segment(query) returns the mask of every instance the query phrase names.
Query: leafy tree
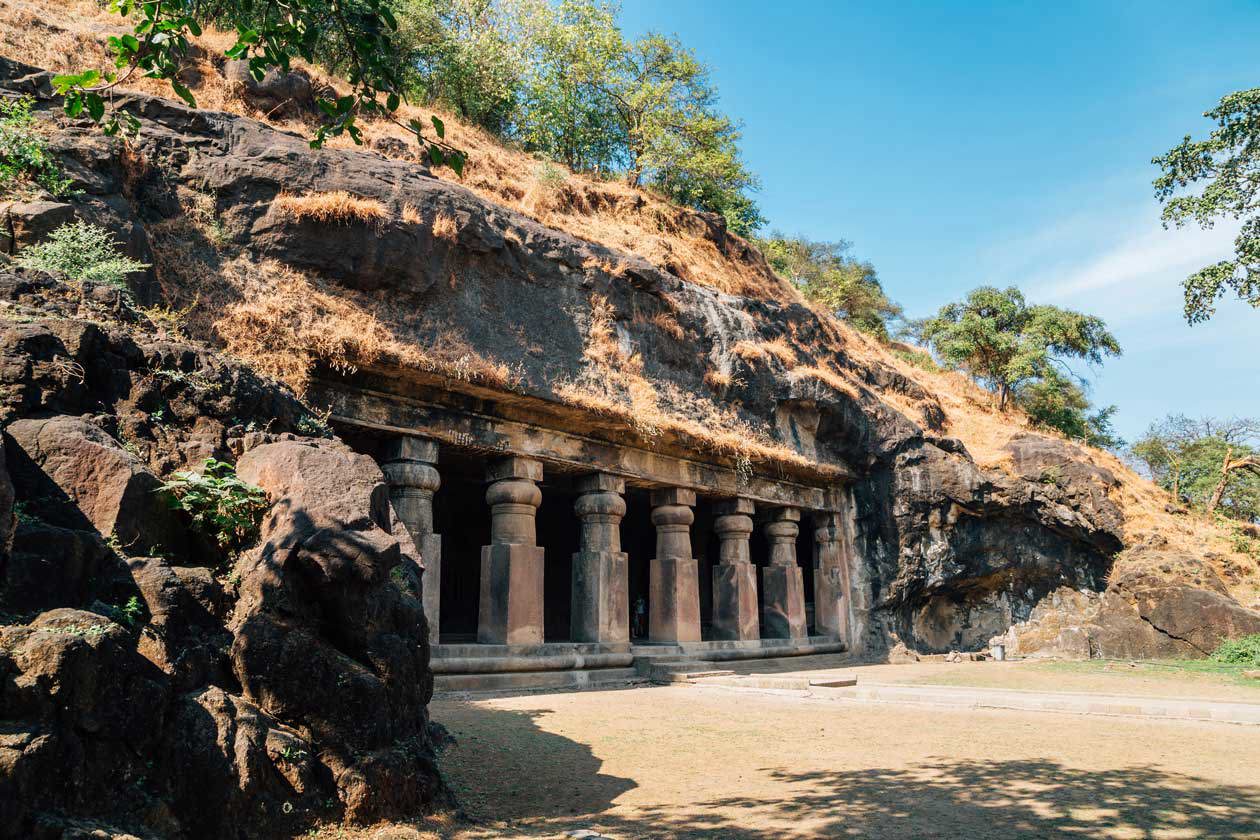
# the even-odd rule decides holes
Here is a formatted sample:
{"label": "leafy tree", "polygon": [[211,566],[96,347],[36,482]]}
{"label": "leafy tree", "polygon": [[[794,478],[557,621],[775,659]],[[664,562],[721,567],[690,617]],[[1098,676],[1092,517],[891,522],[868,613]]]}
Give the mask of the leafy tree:
{"label": "leafy tree", "polygon": [[1068,360],[1080,359],[1092,364],[1100,364],[1104,356],[1120,355],[1122,349],[1101,318],[1049,305],[1029,305],[1018,288],[981,287],[970,292],[964,301],[947,304],[936,315],[915,325],[919,338],[930,344],[940,358],[948,364],[962,368],[998,394],[1000,408],[1005,408],[1013,391],[1035,380],[1067,381],[1063,375],[1080,380],[1068,365]]}
{"label": "leafy tree", "polygon": [[871,263],[857,260],[849,254],[850,244],[843,241],[826,242],[810,240],[804,237],[787,237],[775,232],[768,238],[758,242],[771,267],[779,274],[796,284],[807,298],[821,304],[859,329],[885,340],[889,339],[887,322],[902,317],[902,308],[888,298]]}
{"label": "leafy tree", "polygon": [[616,21],[616,7],[596,0],[562,0],[556,7],[545,6],[533,24],[527,71],[515,131],[526,146],[577,170],[615,170],[625,163],[627,145],[624,128],[608,93],[627,49]]}
{"label": "leafy tree", "polygon": [[740,128],[717,108],[718,95],[705,65],[675,37],[650,33],[628,46],[618,72],[609,82],[607,91],[621,120],[627,143],[628,179],[635,186],[647,178],[678,203],[721,214],[735,232],[748,236],[765,222],[747,192],[758,190],[759,182],[744,166],[739,155]]}
{"label": "leafy tree", "polygon": [[399,25],[398,40],[407,57],[409,84],[424,98],[450,107],[466,120],[501,135],[511,132],[525,78],[527,59],[543,0],[392,0]]}
{"label": "leafy tree", "polygon": [[[1223,260],[1198,270],[1183,282],[1186,320],[1193,325],[1213,316],[1218,298],[1232,290],[1239,298],[1254,307],[1260,307],[1260,179],[1260,87],[1229,94],[1204,115],[1218,124],[1205,140],[1195,141],[1187,134],[1181,143],[1152,161],[1163,173],[1153,182],[1157,198],[1164,204],[1163,220],[1181,227],[1191,220],[1208,229],[1219,218],[1246,219],[1235,241],[1235,259]],[[1175,195],[1178,191],[1202,181],[1208,182],[1199,193]]]}
{"label": "leafy tree", "polygon": [[1219,512],[1231,518],[1246,521],[1260,520],[1260,420],[1235,418],[1226,420],[1207,418],[1194,420],[1181,415],[1172,415],[1152,425],[1130,449],[1130,453],[1147,468],[1154,480],[1166,489],[1179,501],[1202,509],[1209,514]]}
{"label": "leafy tree", "polygon": [[1125,444],[1112,426],[1112,419],[1117,409],[1114,405],[1091,411],[1092,406],[1082,387],[1051,369],[1045,376],[1022,383],[1015,391],[1014,399],[1035,425],[1056,429],[1071,438],[1093,446],[1108,449],[1117,449]]}
{"label": "leafy tree", "polygon": [[199,36],[205,23],[236,31],[236,42],[224,52],[228,58],[246,60],[252,75],[260,81],[269,69],[288,71],[294,57],[313,63],[320,59],[345,73],[353,93],[333,99],[320,98],[316,102],[326,118],[310,142],[317,148],[329,137],[347,134],[357,143],[363,142],[357,120],[360,113],[380,115],[407,129],[425,147],[434,165],[448,164],[461,173],[466,155],[443,141],[444,127],[436,117],[431,120],[437,137],[426,136],[427,127],[415,119],[402,123],[396,115],[406,91],[396,36],[398,25],[389,0],[290,0],[261,3],[250,0],[109,0],[109,8],[135,23],[132,32],[108,38],[108,49],[115,64],[115,71],[86,70],[54,77],[53,83],[69,116],[89,116],[109,134],[138,131],[140,122],[133,114],[115,109],[107,102],[108,93],[136,74],[168,81],[177,95],[195,108],[195,97],[178,77],[192,37]]}

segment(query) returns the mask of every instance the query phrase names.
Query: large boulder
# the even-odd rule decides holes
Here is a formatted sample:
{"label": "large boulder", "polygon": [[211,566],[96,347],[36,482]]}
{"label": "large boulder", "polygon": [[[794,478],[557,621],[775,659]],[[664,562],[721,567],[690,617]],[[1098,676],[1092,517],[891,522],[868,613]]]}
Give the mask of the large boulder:
{"label": "large boulder", "polygon": [[419,600],[395,580],[401,557],[416,553],[405,528],[396,528],[383,475],[373,460],[332,441],[279,441],[248,450],[238,462],[238,476],[266,490],[274,504],[262,527],[262,545],[238,566],[241,593],[232,622],[234,671],[249,699],[278,719],[309,733],[320,761],[333,779],[347,816],[357,822],[413,811],[433,802],[442,792],[427,733],[427,705],[433,685],[428,666],[428,632]]}
{"label": "large boulder", "polygon": [[37,616],[28,626],[0,627],[0,716],[6,721],[0,744],[0,838],[26,838],[41,812],[84,811],[102,814],[131,804],[138,811],[149,811],[153,828],[169,830],[173,823],[163,807],[153,807],[156,781],[147,767],[160,742],[169,687],[163,675],[136,653],[124,629],[98,614],[60,608]]}
{"label": "large boulder", "polygon": [[1230,597],[1224,584],[1193,556],[1144,546],[1130,553],[1104,592],[1080,591],[1065,587],[1042,599],[1026,621],[1017,623],[990,642],[1005,644],[1011,655],[1039,658],[1193,658],[1209,655],[1223,640],[1260,632],[1260,613],[1246,608]]}
{"label": "large boulder", "polygon": [[101,428],[81,418],[60,416],[42,419],[25,419],[12,422],[6,430],[10,447],[8,455],[21,498],[40,501],[41,517],[61,526],[83,530],[91,528],[107,537],[114,536],[122,546],[139,554],[150,551],[177,552],[186,547],[185,530],[161,493],[162,482],[133,455]]}

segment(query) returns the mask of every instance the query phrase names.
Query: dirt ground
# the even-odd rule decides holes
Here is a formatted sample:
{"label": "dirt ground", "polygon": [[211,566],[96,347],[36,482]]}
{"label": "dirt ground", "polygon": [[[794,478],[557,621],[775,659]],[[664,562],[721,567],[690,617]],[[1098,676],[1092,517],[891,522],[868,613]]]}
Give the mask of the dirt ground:
{"label": "dirt ground", "polygon": [[[682,685],[476,699],[438,699],[431,712],[458,740],[442,757],[443,770],[472,821],[385,827],[340,836],[377,840],[411,840],[415,838],[580,837],[585,829],[613,838],[773,838],[828,837],[905,838],[1260,838],[1260,727],[985,710],[975,711],[835,702],[792,694]],[[902,666],[903,679],[925,679],[973,668],[983,677],[982,664],[959,666]]]}

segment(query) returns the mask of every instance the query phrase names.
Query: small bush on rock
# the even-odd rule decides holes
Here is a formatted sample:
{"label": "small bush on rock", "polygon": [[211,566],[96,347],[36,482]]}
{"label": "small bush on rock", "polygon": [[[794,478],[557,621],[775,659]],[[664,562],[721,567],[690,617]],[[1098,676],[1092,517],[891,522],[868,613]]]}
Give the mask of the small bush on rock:
{"label": "small bush on rock", "polygon": [[8,196],[19,195],[33,187],[39,187],[55,196],[63,196],[71,193],[70,180],[63,177],[60,167],[55,158],[48,150],[44,139],[34,131],[34,118],[31,112],[32,101],[28,96],[17,100],[0,101],[0,195]]}
{"label": "small bush on rock", "polygon": [[1221,642],[1211,656],[1213,660],[1226,664],[1260,666],[1260,634],[1253,634],[1234,639],[1228,639]]}
{"label": "small bush on rock", "polygon": [[113,237],[106,229],[81,221],[63,225],[51,233],[47,240],[23,250],[16,261],[25,268],[61,273],[73,281],[102,283],[127,291],[126,275],[149,267],[121,254]]}
{"label": "small bush on rock", "polygon": [[171,494],[173,507],[190,513],[194,525],[198,530],[215,539],[220,547],[229,552],[236,552],[252,544],[258,537],[261,520],[269,505],[266,493],[261,489],[238,478],[232,464],[209,458],[205,462],[200,473],[192,471],[178,472],[162,488]]}

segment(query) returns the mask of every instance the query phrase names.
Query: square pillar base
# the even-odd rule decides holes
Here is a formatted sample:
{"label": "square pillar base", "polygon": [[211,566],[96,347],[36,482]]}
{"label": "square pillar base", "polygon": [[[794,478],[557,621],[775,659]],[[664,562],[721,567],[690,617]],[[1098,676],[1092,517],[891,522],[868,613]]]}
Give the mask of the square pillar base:
{"label": "square pillar base", "polygon": [[698,561],[693,558],[653,558],[650,563],[649,622],[649,641],[663,643],[693,642],[701,640],[700,623],[700,608],[698,586]]}
{"label": "square pillar base", "polygon": [[594,552],[578,552],[573,555],[571,601],[571,638],[572,642],[623,643],[629,641],[628,555],[622,552],[598,551]]}
{"label": "square pillar base", "polygon": [[712,629],[714,638],[722,640],[754,640],[759,638],[758,606],[756,584],[756,568],[750,563],[722,564],[714,565],[712,573],[713,585],[713,608]]}
{"label": "square pillar base", "polygon": [[797,565],[770,565],[761,568],[763,608],[762,617],[763,637],[768,638],[781,638],[794,639],[806,637],[807,633],[802,568]]}
{"label": "square pillar base", "polygon": [[544,549],[538,546],[515,544],[497,544],[482,547],[478,635],[478,643],[506,645],[536,645],[543,643],[544,563]]}
{"label": "square pillar base", "polygon": [[817,634],[847,641],[847,605],[843,603],[841,571],[838,566],[814,567],[815,630]]}
{"label": "square pillar base", "polygon": [[441,536],[436,534],[422,536],[418,546],[424,567],[421,583],[423,611],[429,628],[429,644],[438,644],[440,629],[441,555]]}

